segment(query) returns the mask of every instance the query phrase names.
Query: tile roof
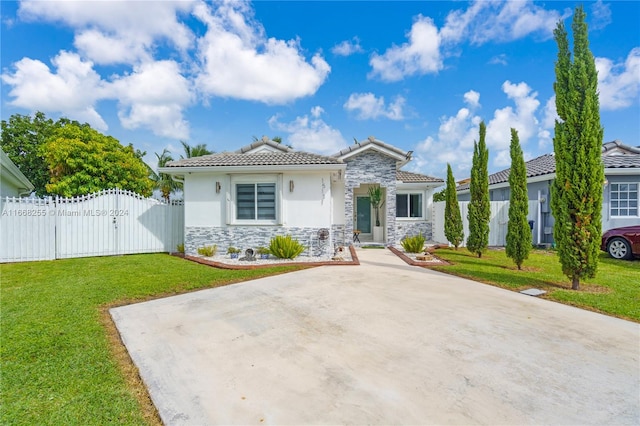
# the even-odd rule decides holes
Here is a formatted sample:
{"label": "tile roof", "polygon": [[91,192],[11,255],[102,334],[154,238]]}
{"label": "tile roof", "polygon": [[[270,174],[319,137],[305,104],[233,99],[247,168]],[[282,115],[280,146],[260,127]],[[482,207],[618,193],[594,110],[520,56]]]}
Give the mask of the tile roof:
{"label": "tile roof", "polygon": [[[527,178],[545,175],[555,173],[555,158],[553,154],[546,154],[529,161],[525,163],[527,172]],[[640,168],[640,155],[630,154],[625,155],[618,155],[602,156],[603,163],[605,168]],[[499,183],[508,182],[510,169],[505,169],[489,176],[489,185],[493,185]],[[457,191],[460,191],[469,189],[469,182],[457,187]]]}
{"label": "tile roof", "polygon": [[369,136],[367,140],[361,142],[357,142],[331,156],[336,157],[340,157],[345,155],[351,152],[370,145],[378,146],[386,149],[399,155],[410,159],[410,153],[402,150],[396,147],[376,139],[374,136]]}
{"label": "tile roof", "polygon": [[640,147],[635,147],[629,146],[624,144],[618,140],[615,140],[610,142],[604,143],[602,147],[602,151],[603,155],[620,155],[619,152],[622,152],[622,155],[631,154],[640,154]]}
{"label": "tile roof", "polygon": [[434,183],[444,182],[444,180],[442,179],[420,174],[399,170],[396,173],[396,180],[405,183],[419,183],[436,182]]}
{"label": "tile roof", "polygon": [[261,140],[258,140],[235,151],[235,153],[242,154],[262,146],[267,146],[273,148],[273,150],[284,152],[292,152],[293,149],[281,143],[276,142],[268,139],[265,135]]}
{"label": "tile roof", "polygon": [[605,168],[640,168],[640,155],[614,155],[610,156],[603,156],[603,160]]}
{"label": "tile roof", "polygon": [[294,165],[314,165],[343,164],[341,160],[334,158],[310,153],[293,151],[277,153],[276,152],[247,154],[225,152],[198,157],[183,159],[167,163],[165,167],[221,167],[244,166],[271,166]]}

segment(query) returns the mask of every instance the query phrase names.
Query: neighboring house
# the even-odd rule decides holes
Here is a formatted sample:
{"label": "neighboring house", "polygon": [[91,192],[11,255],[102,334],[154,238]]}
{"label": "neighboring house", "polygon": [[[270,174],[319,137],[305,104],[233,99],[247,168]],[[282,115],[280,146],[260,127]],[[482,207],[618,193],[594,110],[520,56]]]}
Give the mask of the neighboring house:
{"label": "neighboring house", "polygon": [[369,204],[368,187],[378,185],[382,188],[384,203],[380,211],[379,243],[394,244],[406,236],[421,233],[430,239],[431,233],[431,208],[433,189],[442,185],[444,180],[399,170],[411,160],[411,154],[371,137],[330,156],[326,156],[298,151],[265,138],[233,152],[226,152],[170,162],[159,171],[184,182],[185,234],[185,251],[192,254],[201,246],[215,244],[222,250],[232,246],[244,249],[266,246],[273,236],[289,234],[311,248],[314,254],[332,254],[335,244],[351,244],[356,230],[360,241],[374,241],[375,213]]}
{"label": "neighboring house", "polygon": [[34,190],[34,186],[25,176],[0,147],[0,197],[14,197],[27,196]]}
{"label": "neighboring house", "polygon": [[[603,144],[602,151],[602,157],[605,175],[602,215],[602,231],[617,227],[640,224],[640,148],[624,145],[619,140]],[[551,183],[555,178],[555,158],[553,154],[546,154],[526,162],[528,189],[528,199],[539,201],[533,232],[533,239],[535,244],[553,243],[553,229],[554,221],[549,203]],[[489,176],[490,201],[502,201],[510,199],[510,190],[508,181],[510,169],[506,169]],[[457,187],[459,201],[470,201],[469,183]]]}

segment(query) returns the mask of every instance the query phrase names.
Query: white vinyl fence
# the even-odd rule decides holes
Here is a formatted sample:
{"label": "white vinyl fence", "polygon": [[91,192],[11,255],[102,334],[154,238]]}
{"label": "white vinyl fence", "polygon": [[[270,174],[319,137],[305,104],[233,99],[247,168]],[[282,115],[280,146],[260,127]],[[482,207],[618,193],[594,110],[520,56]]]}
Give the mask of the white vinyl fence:
{"label": "white vinyl fence", "polygon": [[142,197],[129,191],[112,189],[81,197],[69,198],[52,197],[41,199],[8,197],[0,200],[0,262],[11,262],[56,259],[78,257],[115,255],[175,251],[178,244],[182,244],[184,236],[184,210],[181,202],[164,203],[154,199]]}
{"label": "white vinyl fence", "polygon": [[[508,219],[509,201],[490,201],[491,207],[489,241],[489,246],[506,246],[506,239]],[[444,215],[446,203],[445,201],[433,203],[433,240],[439,243],[448,243],[444,231]],[[468,221],[467,217],[469,201],[464,202],[460,201],[459,205],[463,222],[464,236],[464,241],[462,246],[466,246],[466,240],[469,235]],[[530,200],[528,210],[528,220],[537,221],[539,202],[534,200]],[[534,243],[535,241],[535,228],[539,224],[534,224]]]}

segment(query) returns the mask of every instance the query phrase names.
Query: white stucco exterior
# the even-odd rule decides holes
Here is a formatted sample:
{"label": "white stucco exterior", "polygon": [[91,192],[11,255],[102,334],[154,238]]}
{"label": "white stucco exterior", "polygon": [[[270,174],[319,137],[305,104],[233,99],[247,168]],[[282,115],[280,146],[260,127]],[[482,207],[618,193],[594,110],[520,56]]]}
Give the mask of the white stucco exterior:
{"label": "white stucco exterior", "polygon": [[10,159],[5,152],[0,149],[0,197],[18,197],[22,195],[27,195],[34,190],[34,186]]}

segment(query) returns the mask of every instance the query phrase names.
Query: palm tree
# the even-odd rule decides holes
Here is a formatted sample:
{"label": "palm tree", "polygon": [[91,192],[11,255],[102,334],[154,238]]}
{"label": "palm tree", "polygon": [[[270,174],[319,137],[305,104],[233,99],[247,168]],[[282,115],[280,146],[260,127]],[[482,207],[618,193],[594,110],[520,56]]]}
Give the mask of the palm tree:
{"label": "palm tree", "polygon": [[206,144],[200,144],[193,146],[191,146],[187,143],[183,141],[180,141],[183,147],[185,152],[185,156],[181,156],[181,158],[189,158],[196,157],[213,154],[215,152],[208,150]]}
{"label": "palm tree", "polygon": [[[163,198],[168,202],[170,201],[170,196],[172,192],[182,187],[181,183],[173,180],[170,175],[163,173],[157,173],[150,169],[152,179],[154,183],[154,189],[160,190]],[[155,153],[157,160],[157,168],[164,167],[169,162],[174,161],[169,151],[165,148],[161,154]]]}

